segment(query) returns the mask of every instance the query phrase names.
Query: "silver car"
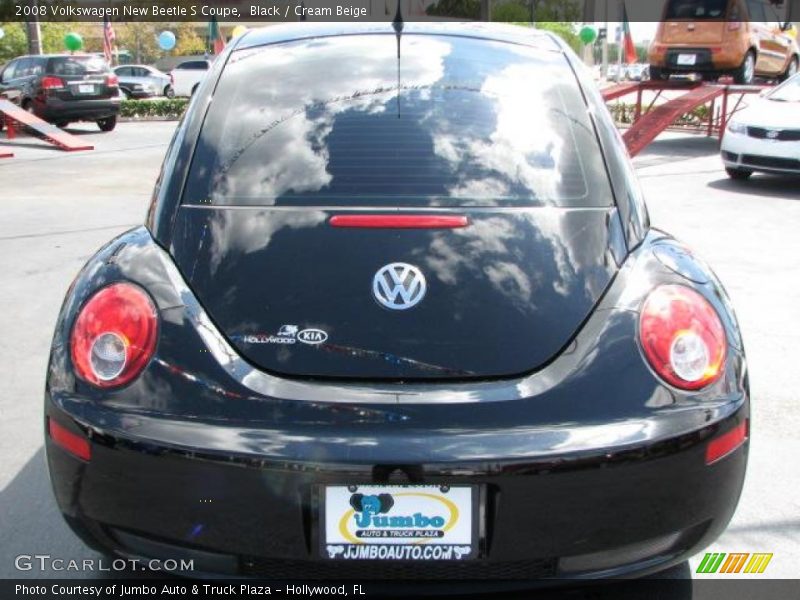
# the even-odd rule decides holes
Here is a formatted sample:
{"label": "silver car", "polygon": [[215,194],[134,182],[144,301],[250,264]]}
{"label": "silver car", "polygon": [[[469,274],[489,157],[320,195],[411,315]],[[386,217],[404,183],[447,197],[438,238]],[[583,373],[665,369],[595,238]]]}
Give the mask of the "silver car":
{"label": "silver car", "polygon": [[144,98],[154,96],[165,96],[169,98],[175,97],[171,77],[155,68],[144,65],[124,65],[113,68],[118,77],[120,90],[127,98]]}

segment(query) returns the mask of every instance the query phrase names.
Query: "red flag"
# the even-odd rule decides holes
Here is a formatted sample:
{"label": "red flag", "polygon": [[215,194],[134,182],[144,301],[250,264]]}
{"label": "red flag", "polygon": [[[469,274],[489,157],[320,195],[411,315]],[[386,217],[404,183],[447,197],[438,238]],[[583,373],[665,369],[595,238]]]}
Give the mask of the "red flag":
{"label": "red flag", "polygon": [[103,50],[106,61],[111,64],[113,56],[113,48],[115,40],[115,32],[109,19],[105,17],[103,27]]}
{"label": "red flag", "polygon": [[215,15],[211,17],[208,26],[208,48],[213,51],[213,54],[220,54],[223,50],[225,46],[225,41],[222,35]]}
{"label": "red flag", "polygon": [[624,62],[628,64],[638,62],[637,54],[633,39],[630,30],[625,4],[624,1],[622,5],[623,13],[623,52]]}

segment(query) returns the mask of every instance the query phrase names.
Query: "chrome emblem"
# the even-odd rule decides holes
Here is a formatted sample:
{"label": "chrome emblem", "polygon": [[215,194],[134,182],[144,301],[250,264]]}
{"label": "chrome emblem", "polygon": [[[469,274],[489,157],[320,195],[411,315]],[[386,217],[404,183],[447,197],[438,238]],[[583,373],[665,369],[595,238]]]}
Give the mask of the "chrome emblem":
{"label": "chrome emblem", "polygon": [[427,288],[426,280],[422,272],[415,266],[404,263],[391,263],[378,270],[373,279],[373,294],[377,301],[385,307],[394,310],[404,310],[412,308],[420,302],[425,295]]}
{"label": "chrome emblem", "polygon": [[778,138],[780,134],[780,131],[774,130],[768,130],[766,133],[766,137],[773,140]]}

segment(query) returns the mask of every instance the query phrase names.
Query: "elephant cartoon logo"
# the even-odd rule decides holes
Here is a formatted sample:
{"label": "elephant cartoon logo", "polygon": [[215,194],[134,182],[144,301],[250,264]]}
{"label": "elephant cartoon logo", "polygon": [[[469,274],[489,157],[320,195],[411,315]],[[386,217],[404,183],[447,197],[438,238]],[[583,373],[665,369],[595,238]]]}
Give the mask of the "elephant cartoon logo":
{"label": "elephant cartoon logo", "polygon": [[350,505],[356,512],[355,518],[358,527],[369,527],[373,516],[379,514],[388,512],[394,504],[394,500],[391,494],[384,493],[377,495],[367,495],[356,493],[350,497]]}

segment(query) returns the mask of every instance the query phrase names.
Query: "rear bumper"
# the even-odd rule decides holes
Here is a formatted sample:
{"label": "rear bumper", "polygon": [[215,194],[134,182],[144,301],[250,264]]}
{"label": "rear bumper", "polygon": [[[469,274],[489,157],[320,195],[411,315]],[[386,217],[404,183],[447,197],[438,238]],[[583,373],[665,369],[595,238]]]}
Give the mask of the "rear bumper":
{"label": "rear bumper", "polygon": [[[677,73],[710,72],[725,72],[734,70],[740,66],[744,58],[744,53],[732,48],[716,45],[714,52],[708,47],[665,45],[650,51],[648,58],[651,65]],[[682,65],[678,63],[678,57],[682,54],[692,54],[696,56],[695,65]]]}
{"label": "rear bumper", "polygon": [[[349,461],[351,445],[343,437],[336,453],[329,450],[315,460],[271,459],[264,448],[286,446],[285,436],[265,429],[250,432],[251,452],[242,453],[241,434],[224,425],[204,424],[205,440],[218,440],[215,449],[186,447],[179,420],[164,424],[176,431],[175,444],[131,436],[136,427],[121,435],[109,421],[79,424],[60,405],[47,398],[46,415],[78,433],[92,432],[92,457],[88,463],[77,459],[47,440],[48,466],[58,505],[76,531],[92,545],[127,557],[193,559],[195,574],[211,572],[240,576],[334,578],[543,580],[644,575],[681,562],[714,540],[724,529],[734,512],[745,476],[747,443],[712,465],[705,464],[707,442],[746,419],[749,409],[746,398],[720,422],[684,434],[637,444],[559,456],[509,460],[499,456],[486,460],[442,463],[420,461],[418,456],[398,454],[392,463],[376,464]],[[389,482],[480,486],[481,521],[480,559],[465,562],[419,563],[375,561],[327,562],[319,552],[318,521],[322,485],[331,484],[366,484]],[[572,425],[549,433],[564,439],[586,437],[586,429]],[[305,440],[311,454],[315,449],[314,439]],[[661,431],[655,420],[649,430]]]}
{"label": "rear bumper", "polygon": [[115,116],[119,113],[121,99],[117,97],[105,99],[79,100],[65,101],[51,96],[42,100],[34,100],[34,108],[36,115],[48,121],[71,120],[96,120]]}

